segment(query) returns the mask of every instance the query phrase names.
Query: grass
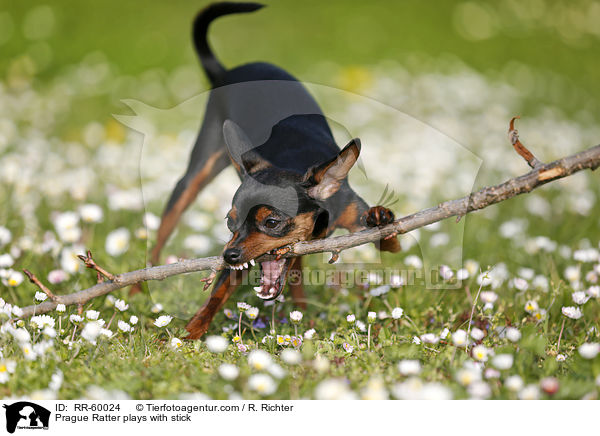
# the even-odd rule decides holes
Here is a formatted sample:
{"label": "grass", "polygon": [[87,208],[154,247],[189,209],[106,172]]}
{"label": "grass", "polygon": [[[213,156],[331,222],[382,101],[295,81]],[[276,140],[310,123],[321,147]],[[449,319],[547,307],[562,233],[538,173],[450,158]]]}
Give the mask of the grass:
{"label": "grass", "polygon": [[[42,398],[251,398],[597,398],[600,360],[594,351],[597,343],[600,314],[598,303],[600,194],[596,173],[579,175],[464,218],[459,225],[450,220],[403,239],[404,252],[379,259],[374,249],[366,246],[343,253],[341,261],[331,266],[321,254],[306,257],[304,275],[309,305],[297,327],[290,322],[291,299],[265,307],[249,286],[242,287],[214,320],[208,335],[224,337],[228,347],[219,352],[207,341],[171,341],[185,336],[184,324],[206,297],[199,280],[204,274],[187,275],[148,285],[144,293],[130,298],[124,289],[113,294],[130,306],[124,311],[115,310],[113,298],[96,298],[82,309],[98,311],[113,335],[89,341],[92,321],[69,322],[78,309],[50,313],[57,336],[50,337],[25,320],[9,319],[5,304],[0,333],[0,396]],[[424,208],[465,189],[502,181],[527,170],[504,137],[510,115],[522,114],[521,139],[545,161],[598,143],[595,38],[580,11],[593,17],[596,11],[586,2],[548,3],[536,10],[489,2],[474,11],[457,2],[442,3],[433,11],[419,2],[338,4],[278,2],[251,17],[232,17],[214,26],[214,43],[227,65],[264,58],[286,67],[306,81],[340,87],[395,106],[412,117],[390,118],[397,113],[348,94],[322,94],[320,100],[332,118],[363,139],[363,158],[369,178],[354,170],[351,183],[365,198],[374,202],[388,182],[401,200],[393,207],[399,214]],[[54,30],[41,39],[27,39],[23,30],[36,4],[13,3],[8,10],[15,30],[2,47],[0,97],[0,184],[0,253],[1,271],[0,295],[7,304],[32,305],[36,288],[27,282],[9,283],[15,272],[27,267],[47,284],[51,270],[67,272],[62,282],[48,285],[59,294],[91,287],[96,275],[72,262],[68,250],[91,249],[97,262],[114,274],[142,267],[155,237],[155,219],[184,164],[203,109],[157,112],[164,125],[153,118],[155,133],[144,137],[114,120],[110,113],[125,113],[120,99],[137,99],[155,107],[169,108],[205,88],[185,28],[199,5],[116,2],[93,6],[65,1],[53,7]],[[237,183],[232,173],[227,171],[201,195],[165,252],[182,258],[219,253],[228,237],[222,221]],[[427,289],[419,262],[469,270],[461,283],[453,277],[444,290]],[[104,212],[102,218],[85,223],[80,212],[69,225],[63,214],[93,202]],[[474,13],[495,23],[477,29],[461,24],[461,16]],[[257,323],[242,315],[240,343],[238,301],[259,308]],[[578,23],[575,34],[566,33],[564,22],[539,18],[563,13]],[[108,236],[116,229],[126,229],[122,247],[112,247]],[[461,152],[468,149],[484,163],[474,168]],[[580,306],[582,318],[567,318],[562,308]],[[175,317],[167,326],[156,327],[155,319],[168,314]],[[285,344],[285,335],[302,337],[301,345]],[[589,301],[577,305],[575,292],[588,293]],[[365,279],[340,283],[338,278],[351,275]],[[418,162],[427,162],[428,174],[418,173]],[[119,321],[131,324],[133,332],[119,330]],[[401,318],[392,318],[395,307],[404,309]],[[262,44],[247,41],[264,41],[265,34],[279,35]],[[394,285],[397,273],[405,279],[403,286]],[[236,370],[218,369],[226,362],[235,366]],[[47,47],[52,60],[42,62]],[[438,150],[426,146],[440,139]],[[369,311],[379,315],[369,323]],[[473,334],[466,341],[460,331]]]}

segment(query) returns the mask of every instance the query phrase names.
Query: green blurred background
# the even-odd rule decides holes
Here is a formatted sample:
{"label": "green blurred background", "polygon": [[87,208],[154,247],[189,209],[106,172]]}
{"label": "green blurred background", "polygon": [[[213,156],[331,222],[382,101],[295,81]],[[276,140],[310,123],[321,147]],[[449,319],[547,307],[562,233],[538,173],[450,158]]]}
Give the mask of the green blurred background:
{"label": "green blurred background", "polygon": [[[456,57],[469,66],[490,76],[505,75],[525,91],[536,84],[514,72],[515,65],[524,64],[547,72],[555,85],[536,96],[540,104],[546,100],[570,113],[575,113],[581,105],[580,95],[586,96],[596,105],[600,92],[598,84],[600,23],[600,3],[587,0],[568,1],[512,0],[485,2],[441,1],[301,1],[281,0],[265,2],[269,7],[251,16],[233,16],[217,21],[211,31],[211,38],[216,51],[227,66],[255,60],[266,60],[284,67],[304,81],[341,87],[339,78],[323,74],[315,65],[332,65],[343,67],[376,65],[384,61],[396,62],[410,69],[427,68],[426,58]],[[39,80],[38,85],[86,57],[104,55],[117,75],[138,77],[151,71],[157,74],[167,73],[182,65],[197,65],[190,38],[190,25],[196,12],[209,2],[199,1],[117,1],[87,2],[68,0],[50,2],[5,0],[0,10],[0,74],[6,75],[26,69]],[[98,116],[97,110],[113,111],[118,105],[118,96],[113,96],[109,106],[102,109],[95,104],[80,107],[75,116],[84,119]],[[198,91],[206,89],[207,83],[198,67]],[[144,96],[121,93],[119,98],[140,98]],[[22,61],[27,54],[34,60],[35,66]],[[179,101],[160,101],[163,105],[170,106]]]}

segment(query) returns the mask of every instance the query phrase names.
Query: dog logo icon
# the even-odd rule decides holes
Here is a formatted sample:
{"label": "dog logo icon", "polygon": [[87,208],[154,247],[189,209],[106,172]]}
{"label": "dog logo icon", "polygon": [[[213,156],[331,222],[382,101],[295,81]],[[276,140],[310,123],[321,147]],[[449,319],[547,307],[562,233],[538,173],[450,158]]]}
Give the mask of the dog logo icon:
{"label": "dog logo icon", "polygon": [[49,422],[51,412],[43,407],[31,402],[22,401],[8,405],[4,405],[6,416],[6,428],[9,433],[14,433],[17,428],[22,429],[41,429],[48,430]]}

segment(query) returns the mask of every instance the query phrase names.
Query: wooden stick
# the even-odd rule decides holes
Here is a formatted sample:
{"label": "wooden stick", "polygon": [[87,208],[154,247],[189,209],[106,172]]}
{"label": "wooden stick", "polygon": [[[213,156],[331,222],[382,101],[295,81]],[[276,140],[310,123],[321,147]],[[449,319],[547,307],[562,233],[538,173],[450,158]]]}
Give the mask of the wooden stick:
{"label": "wooden stick", "polygon": [[[531,191],[549,182],[563,178],[586,169],[594,170],[600,166],[600,144],[581,152],[568,156],[547,164],[540,163],[531,171],[519,177],[510,179],[498,185],[484,188],[459,199],[447,201],[435,206],[401,218],[381,228],[373,228],[345,235],[329,238],[298,242],[290,246],[287,252],[275,255],[267,254],[256,259],[257,262],[276,259],[276,257],[285,258],[323,252],[337,253],[343,250],[379,240],[396,233],[402,234],[454,216],[461,217],[467,214]],[[67,295],[57,296],[64,305],[82,305],[94,298],[143,281],[158,280],[181,274],[206,270],[218,271],[226,267],[222,256],[184,260],[173,264],[157,266],[124,273],[84,290]],[[42,314],[55,309],[57,301],[45,301],[40,304],[23,307],[23,317],[28,317],[34,314]],[[535,165],[536,159],[527,162]]]}

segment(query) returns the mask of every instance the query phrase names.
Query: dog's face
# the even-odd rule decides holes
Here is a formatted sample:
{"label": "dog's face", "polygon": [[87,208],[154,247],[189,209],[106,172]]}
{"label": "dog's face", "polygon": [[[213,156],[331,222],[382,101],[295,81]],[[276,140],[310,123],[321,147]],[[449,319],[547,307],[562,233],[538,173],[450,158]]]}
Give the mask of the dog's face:
{"label": "dog's face", "polygon": [[[237,125],[227,120],[224,126],[224,134],[232,161],[242,178],[242,182],[233,198],[232,207],[227,215],[227,225],[232,235],[223,252],[224,259],[234,269],[244,269],[254,265],[254,260],[262,255],[296,242],[326,236],[330,217],[323,203],[339,190],[349,171],[357,160],[360,150],[359,140],[352,140],[337,156],[310,169],[304,174],[279,169],[272,166],[249,147],[248,139]],[[254,289],[262,299],[274,299],[280,294],[284,287],[288,271],[293,258],[260,262],[261,274],[260,286]]]}

